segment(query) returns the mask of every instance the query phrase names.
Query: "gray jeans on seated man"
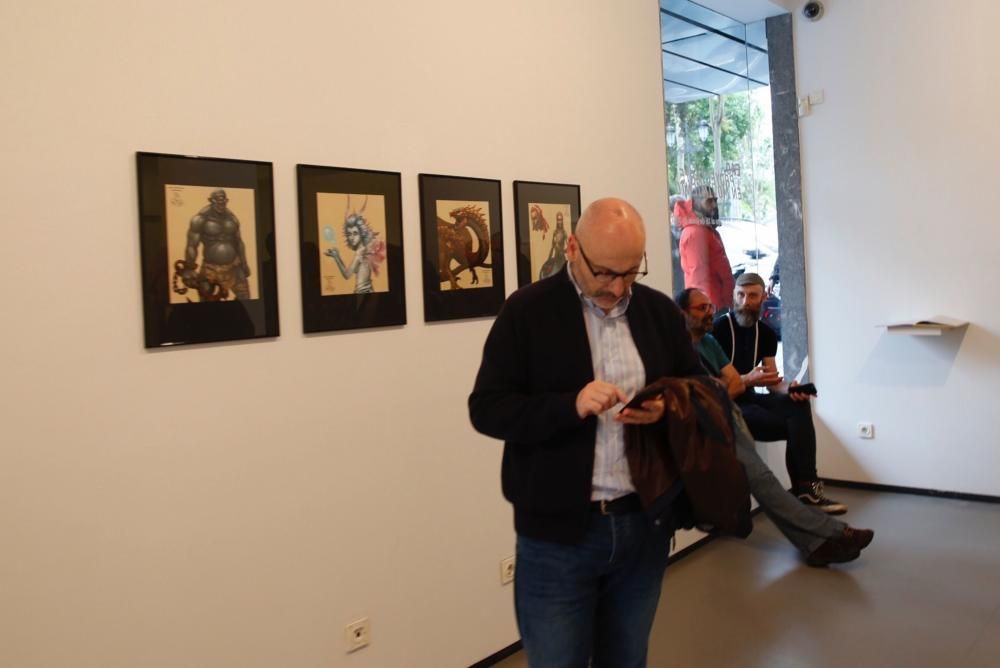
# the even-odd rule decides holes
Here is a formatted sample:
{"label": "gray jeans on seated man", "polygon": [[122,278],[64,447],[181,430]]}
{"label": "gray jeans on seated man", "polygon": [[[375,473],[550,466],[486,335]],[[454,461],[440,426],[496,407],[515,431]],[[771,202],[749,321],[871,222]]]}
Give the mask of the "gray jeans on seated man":
{"label": "gray jeans on seated man", "polygon": [[846,525],[823,512],[804,504],[785,489],[757,452],[754,440],[738,408],[734,403],[733,408],[736,457],[745,467],[750,490],[765,513],[792,544],[805,555],[810,554],[829,538],[841,534]]}

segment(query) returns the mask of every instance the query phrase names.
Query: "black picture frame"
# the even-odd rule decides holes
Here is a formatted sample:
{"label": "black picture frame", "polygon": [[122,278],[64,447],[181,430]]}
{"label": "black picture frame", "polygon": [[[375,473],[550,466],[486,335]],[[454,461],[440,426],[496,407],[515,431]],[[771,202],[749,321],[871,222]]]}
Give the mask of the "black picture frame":
{"label": "black picture frame", "polygon": [[[501,197],[501,184],[499,180],[444,175],[420,174],[419,178],[424,290],[424,316],[428,322],[497,315],[505,297]],[[471,256],[470,268],[460,265],[456,258],[464,252],[467,261]],[[446,257],[445,268],[441,269],[442,259]],[[473,215],[460,215],[463,209]],[[449,238],[442,238],[442,232],[447,232]],[[488,239],[489,247],[482,245]]]}
{"label": "black picture frame", "polygon": [[[517,264],[518,286],[522,287],[532,282],[554,274],[561,270],[565,262],[565,241],[575,230],[580,214],[580,185],[515,180],[513,184],[515,208],[515,233],[517,249]],[[558,213],[563,215],[562,231],[557,227]],[[570,217],[569,228],[565,228],[565,216]]]}
{"label": "black picture frame", "polygon": [[[143,292],[145,346],[149,348],[279,336],[274,223],[273,171],[271,162],[137,152],[141,268]],[[206,238],[214,238],[212,263],[205,260]],[[194,248],[194,262],[187,253]]]}
{"label": "black picture frame", "polygon": [[[303,321],[303,329],[307,333],[405,325],[406,320],[405,282],[403,249],[401,173],[384,171],[298,164],[297,168]],[[346,236],[349,227],[353,239],[365,244],[364,261],[352,247]],[[348,218],[355,222],[360,216],[362,225],[347,225]]]}

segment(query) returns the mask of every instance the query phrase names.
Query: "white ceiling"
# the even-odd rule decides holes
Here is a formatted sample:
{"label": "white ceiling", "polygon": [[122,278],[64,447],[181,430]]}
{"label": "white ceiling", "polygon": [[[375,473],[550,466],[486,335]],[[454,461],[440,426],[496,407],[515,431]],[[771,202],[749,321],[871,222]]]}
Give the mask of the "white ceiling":
{"label": "white ceiling", "polygon": [[696,3],[743,23],[751,23],[769,17],[786,13],[797,8],[805,0],[694,0]]}

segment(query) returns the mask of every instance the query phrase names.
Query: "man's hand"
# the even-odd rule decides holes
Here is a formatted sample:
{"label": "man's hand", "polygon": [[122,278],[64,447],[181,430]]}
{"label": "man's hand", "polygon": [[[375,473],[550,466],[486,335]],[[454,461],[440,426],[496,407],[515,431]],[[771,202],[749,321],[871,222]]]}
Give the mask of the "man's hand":
{"label": "man's hand", "polygon": [[807,401],[812,397],[809,394],[795,391],[795,387],[800,384],[796,381],[792,381],[788,386],[788,395],[792,400],[797,401]]}
{"label": "man's hand", "polygon": [[762,365],[758,365],[752,369],[749,373],[742,375],[743,382],[747,386],[758,386],[767,387],[781,384],[782,378],[776,370],[770,370]]}
{"label": "man's hand", "polygon": [[642,403],[640,408],[629,408],[625,409],[615,417],[616,421],[626,424],[651,424],[660,420],[663,416],[665,408],[665,400],[661,397],[648,400]]}
{"label": "man's hand", "polygon": [[622,390],[613,384],[598,380],[594,380],[586,385],[579,393],[576,399],[576,408],[578,415],[582,418],[592,415],[599,415],[619,403],[627,403],[628,399]]}

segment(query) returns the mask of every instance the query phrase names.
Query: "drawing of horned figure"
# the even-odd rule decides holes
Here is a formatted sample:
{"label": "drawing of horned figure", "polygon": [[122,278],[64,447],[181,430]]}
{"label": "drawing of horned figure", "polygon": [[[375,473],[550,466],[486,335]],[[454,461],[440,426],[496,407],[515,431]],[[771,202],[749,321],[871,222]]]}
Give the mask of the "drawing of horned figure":
{"label": "drawing of horned figure", "polygon": [[[238,299],[250,299],[249,278],[252,271],[247,261],[245,245],[241,237],[239,220],[228,206],[229,200],[225,189],[216,189],[209,194],[208,203],[190,219],[183,259],[174,262],[173,291],[184,296],[190,289],[196,290],[200,302],[224,301],[233,296]],[[202,258],[201,267],[196,263],[200,249]]]}
{"label": "drawing of horned figure", "polygon": [[[448,213],[455,222],[450,222],[438,217],[437,222],[439,253],[438,264],[440,281],[449,281],[451,289],[459,289],[459,273],[468,269],[472,276],[471,285],[479,284],[479,279],[476,273],[476,267],[491,269],[492,265],[485,262],[490,252],[490,237],[487,223],[481,208],[474,204],[454,209]],[[452,268],[453,261],[458,267]]]}
{"label": "drawing of horned figure", "polygon": [[373,276],[378,276],[380,267],[386,258],[386,249],[384,241],[380,239],[378,233],[372,230],[367,220],[363,215],[368,203],[367,194],[360,209],[352,213],[348,194],[343,227],[343,232],[346,245],[356,253],[349,266],[345,265],[339,250],[336,246],[327,249],[324,254],[334,260],[343,278],[349,280],[351,276],[355,277],[354,294],[374,293],[372,281]]}

